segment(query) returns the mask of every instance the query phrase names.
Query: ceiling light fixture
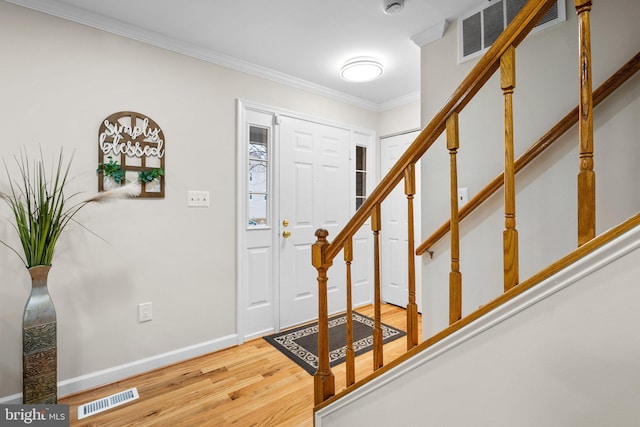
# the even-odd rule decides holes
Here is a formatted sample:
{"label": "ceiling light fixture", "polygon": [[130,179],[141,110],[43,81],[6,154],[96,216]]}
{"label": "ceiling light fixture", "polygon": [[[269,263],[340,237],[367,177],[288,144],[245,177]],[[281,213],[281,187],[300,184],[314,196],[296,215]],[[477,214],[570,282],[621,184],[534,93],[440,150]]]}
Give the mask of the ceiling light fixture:
{"label": "ceiling light fixture", "polygon": [[394,15],[400,13],[404,7],[404,0],[383,0],[383,9],[384,13],[390,15]]}
{"label": "ceiling light fixture", "polygon": [[357,57],[349,60],[343,65],[340,71],[341,77],[345,80],[355,82],[365,82],[374,80],[378,78],[382,75],[384,70],[382,64],[374,58],[368,57]]}

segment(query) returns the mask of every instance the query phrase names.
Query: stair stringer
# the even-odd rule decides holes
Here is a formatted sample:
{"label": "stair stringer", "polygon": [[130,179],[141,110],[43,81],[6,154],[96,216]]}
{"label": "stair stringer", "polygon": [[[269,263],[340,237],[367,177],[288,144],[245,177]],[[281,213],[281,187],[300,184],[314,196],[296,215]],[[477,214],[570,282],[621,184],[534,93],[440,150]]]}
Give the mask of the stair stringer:
{"label": "stair stringer", "polygon": [[406,361],[316,412],[314,425],[325,427],[361,425],[427,426],[497,426],[634,425],[640,417],[640,324],[640,250],[640,227],[635,227],[535,286]]}

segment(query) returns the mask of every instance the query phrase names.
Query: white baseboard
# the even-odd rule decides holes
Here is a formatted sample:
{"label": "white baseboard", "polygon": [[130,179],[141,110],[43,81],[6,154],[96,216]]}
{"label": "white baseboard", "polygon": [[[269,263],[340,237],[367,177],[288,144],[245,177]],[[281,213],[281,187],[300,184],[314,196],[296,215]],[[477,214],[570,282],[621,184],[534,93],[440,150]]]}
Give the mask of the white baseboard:
{"label": "white baseboard", "polygon": [[[236,345],[238,341],[237,335],[233,334],[213,340],[197,344],[132,362],[58,382],[58,398],[85,390],[93,388],[166,366]],[[22,392],[4,397],[0,397],[0,404],[17,404],[22,403]]]}
{"label": "white baseboard", "polygon": [[22,402],[22,393],[17,393],[19,394],[15,394],[0,398],[0,404],[21,404]]}
{"label": "white baseboard", "polygon": [[275,332],[274,328],[270,328],[262,331],[256,332],[248,335],[244,337],[244,339],[242,343],[258,338],[266,336],[274,333]]}

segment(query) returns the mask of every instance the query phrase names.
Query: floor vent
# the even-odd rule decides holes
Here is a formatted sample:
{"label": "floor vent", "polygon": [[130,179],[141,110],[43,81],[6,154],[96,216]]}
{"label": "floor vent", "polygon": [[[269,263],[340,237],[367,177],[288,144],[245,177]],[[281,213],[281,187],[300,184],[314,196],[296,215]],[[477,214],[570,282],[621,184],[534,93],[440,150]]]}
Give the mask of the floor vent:
{"label": "floor vent", "polygon": [[81,405],[78,408],[78,419],[81,419],[120,405],[139,398],[137,388],[132,388],[98,400]]}

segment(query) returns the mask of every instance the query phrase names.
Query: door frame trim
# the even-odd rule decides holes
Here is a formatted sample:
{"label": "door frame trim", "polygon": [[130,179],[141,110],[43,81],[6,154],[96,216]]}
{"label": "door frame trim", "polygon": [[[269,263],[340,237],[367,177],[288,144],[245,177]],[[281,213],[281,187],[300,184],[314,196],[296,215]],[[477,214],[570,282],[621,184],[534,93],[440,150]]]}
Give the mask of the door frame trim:
{"label": "door frame trim", "polygon": [[[238,344],[242,344],[247,340],[278,331],[279,327],[279,287],[274,285],[279,282],[279,251],[274,250],[272,262],[273,270],[272,279],[274,284],[272,296],[273,300],[272,327],[261,331],[250,331],[247,335],[247,325],[243,318],[249,287],[247,274],[248,270],[248,264],[244,252],[247,245],[247,228],[244,222],[247,205],[244,195],[247,187],[246,138],[247,110],[273,116],[272,166],[272,178],[270,214],[273,220],[279,217],[279,190],[277,186],[277,174],[280,168],[279,161],[280,154],[279,150],[280,136],[278,118],[283,116],[348,130],[350,135],[349,140],[349,163],[350,171],[354,168],[355,162],[354,156],[356,143],[355,133],[368,136],[370,141],[371,165],[377,165],[377,141],[375,131],[373,130],[337,122],[323,118],[238,98],[237,102],[236,127],[236,267],[236,324]],[[272,248],[277,248],[280,226],[272,221]],[[355,201],[355,186],[350,183],[350,198]],[[355,213],[355,202],[349,205],[349,217]],[[372,172],[377,176],[377,167],[372,167]]]}

